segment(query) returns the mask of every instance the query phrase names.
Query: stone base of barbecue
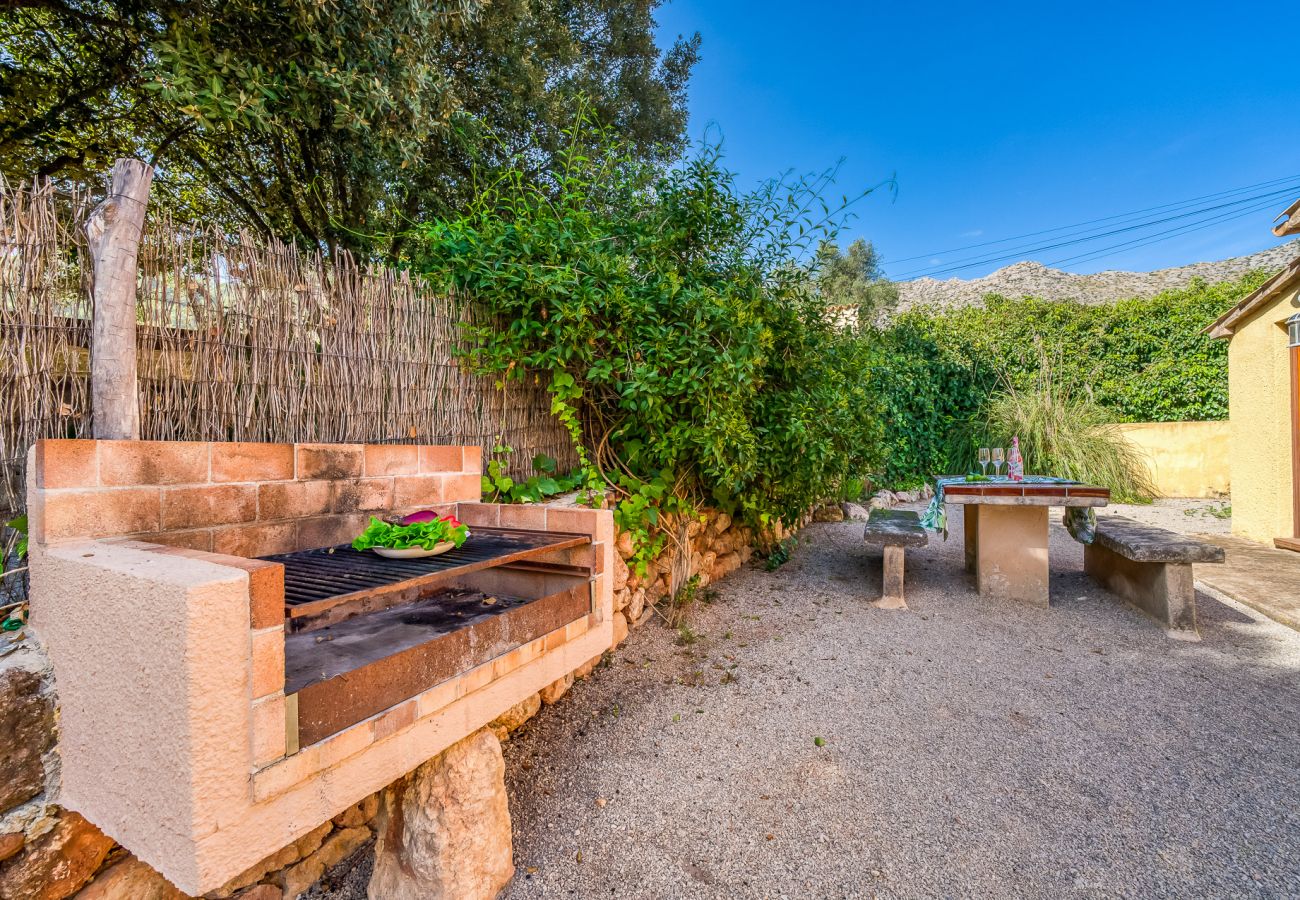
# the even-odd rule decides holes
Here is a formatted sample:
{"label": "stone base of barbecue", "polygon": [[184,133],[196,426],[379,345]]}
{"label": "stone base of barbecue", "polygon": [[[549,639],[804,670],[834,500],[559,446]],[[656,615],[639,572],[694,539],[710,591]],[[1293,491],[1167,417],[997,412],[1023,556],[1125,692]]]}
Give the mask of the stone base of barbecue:
{"label": "stone base of barbecue", "polygon": [[367,895],[381,900],[493,900],[513,877],[511,821],[504,781],[505,766],[498,739],[486,728],[462,739],[384,792],[375,851],[375,863]]}

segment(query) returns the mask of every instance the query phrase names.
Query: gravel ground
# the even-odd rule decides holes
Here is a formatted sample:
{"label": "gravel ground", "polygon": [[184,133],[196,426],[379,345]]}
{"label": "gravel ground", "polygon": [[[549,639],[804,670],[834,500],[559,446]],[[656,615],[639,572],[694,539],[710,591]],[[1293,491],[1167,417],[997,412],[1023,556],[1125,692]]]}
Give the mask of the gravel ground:
{"label": "gravel ground", "polygon": [[529,724],[506,746],[518,875],[506,898],[567,897],[1168,896],[1298,896],[1300,888],[1300,636],[1243,608],[1201,597],[1202,643],[1173,641],[1156,625],[1092,586],[1082,574],[1082,548],[1053,527],[1053,607],[1046,612],[977,596],[962,576],[960,535],[908,555],[909,612],[877,611],[863,601],[879,593],[880,559],[862,547],[858,523],[811,526],[792,561],[774,574],[747,568],[719,586],[718,598],[691,614],[698,642],[683,647],[666,627],[648,626],[598,674]]}
{"label": "gravel ground", "polygon": [[[793,560],[773,574],[747,567],[719,585],[715,599],[690,611],[693,644],[658,623],[647,626],[585,682],[522,728],[505,747],[518,874],[504,898],[612,897],[639,898],[1006,896],[1300,896],[1300,635],[1237,605],[1200,597],[1201,643],[1171,640],[1157,625],[1094,587],[1082,574],[1082,548],[1053,525],[1053,607],[1046,612],[976,595],[962,574],[960,516],[949,540],[908,554],[908,611],[888,612],[866,605],[880,589],[880,557],[862,546],[857,522],[806,528]],[[1208,531],[1222,520],[1163,505],[1124,511],[1184,531]],[[315,894],[337,900],[364,896],[365,860],[332,891]]]}
{"label": "gravel ground", "polygon": [[[1096,511],[1099,517],[1109,515],[1123,515],[1146,523],[1178,532],[1198,534],[1231,534],[1231,506],[1229,501],[1208,499],[1164,499],[1145,505],[1114,504]],[[1055,518],[1059,519],[1060,511],[1054,509]]]}

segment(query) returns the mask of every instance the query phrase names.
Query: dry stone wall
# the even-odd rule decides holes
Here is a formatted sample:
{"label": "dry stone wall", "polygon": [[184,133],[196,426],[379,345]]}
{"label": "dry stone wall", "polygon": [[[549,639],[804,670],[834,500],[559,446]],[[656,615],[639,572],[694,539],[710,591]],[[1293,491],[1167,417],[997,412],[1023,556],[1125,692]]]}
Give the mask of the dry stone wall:
{"label": "dry stone wall", "polygon": [[981,278],[967,280],[922,278],[900,283],[899,312],[918,306],[952,307],[980,304],[987,295],[994,294],[1015,298],[1030,296],[1053,300],[1075,300],[1088,304],[1099,304],[1123,299],[1154,296],[1164,291],[1186,287],[1195,278],[1211,283],[1239,278],[1252,271],[1276,271],[1300,254],[1300,239],[1258,253],[1214,262],[1205,262],[1147,272],[1107,271],[1085,275],[1069,273],[1030,261],[1015,263]]}

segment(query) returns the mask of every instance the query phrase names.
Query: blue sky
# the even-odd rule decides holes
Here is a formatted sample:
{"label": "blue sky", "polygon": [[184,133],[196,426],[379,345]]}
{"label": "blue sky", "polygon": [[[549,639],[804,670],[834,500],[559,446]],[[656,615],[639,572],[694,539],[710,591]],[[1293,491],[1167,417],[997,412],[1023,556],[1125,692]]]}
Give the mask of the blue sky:
{"label": "blue sky", "polygon": [[[1288,177],[1291,182],[1222,198],[1225,203],[1300,185],[1300,74],[1294,66],[1300,7],[1292,3],[844,3],[800,4],[730,0],[673,0],[658,11],[662,44],[681,33],[701,32],[704,45],[690,91],[690,136],[722,135],[728,164],[747,186],[789,169],[819,171],[844,159],[836,192],[854,192],[896,175],[897,197],[882,192],[863,201],[846,237],[866,236],[882,251],[891,278],[937,270],[1000,251],[1049,263],[1204,219],[1190,218],[1081,245],[1026,253],[1025,247],[1055,234],[961,252],[955,248],[1140,210]],[[1282,242],[1268,231],[1273,218],[1290,201],[1265,199],[1229,207],[1217,215],[1248,213],[1159,242],[1058,266],[1073,271],[1144,270],[1253,252]],[[974,278],[1006,264],[1007,259],[942,275]]]}

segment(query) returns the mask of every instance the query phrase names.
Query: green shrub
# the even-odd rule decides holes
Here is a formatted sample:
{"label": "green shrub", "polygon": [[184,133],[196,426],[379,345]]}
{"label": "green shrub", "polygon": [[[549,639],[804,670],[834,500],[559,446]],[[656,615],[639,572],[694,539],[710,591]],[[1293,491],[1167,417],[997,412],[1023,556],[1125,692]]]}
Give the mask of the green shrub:
{"label": "green shrub", "polygon": [[467,328],[470,367],[503,378],[542,377],[550,387],[555,414],[569,427],[583,461],[584,489],[614,494],[616,520],[637,536],[640,564],[656,553],[664,538],[654,533],[661,514],[713,503],[760,526],[775,516],[789,520],[870,469],[877,460],[879,430],[868,345],[853,334],[836,330],[798,255],[834,230],[836,213],[820,201],[821,180],[773,183],[753,196],[739,193],[716,148],[707,147],[666,174],[646,169],[608,148],[598,157],[571,154],[554,189],[543,191],[519,170],[491,182],[461,218],[421,226],[414,264],[425,273],[474,298],[483,315]]}
{"label": "green shrub", "polygon": [[892,486],[923,477],[963,471],[969,428],[984,402],[1006,384],[1023,390],[1033,387],[1042,351],[1059,362],[1057,376],[1094,404],[1108,422],[1219,420],[1227,418],[1227,342],[1210,340],[1201,330],[1266,279],[1269,273],[1253,273],[1241,279],[1211,285],[1200,281],[1156,296],[1095,305],[1032,298],[1010,299],[990,295],[983,306],[939,311],[922,308],[903,313],[875,335],[875,383],[881,391],[885,454],[879,479]]}

